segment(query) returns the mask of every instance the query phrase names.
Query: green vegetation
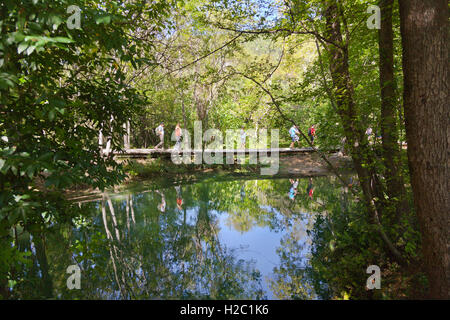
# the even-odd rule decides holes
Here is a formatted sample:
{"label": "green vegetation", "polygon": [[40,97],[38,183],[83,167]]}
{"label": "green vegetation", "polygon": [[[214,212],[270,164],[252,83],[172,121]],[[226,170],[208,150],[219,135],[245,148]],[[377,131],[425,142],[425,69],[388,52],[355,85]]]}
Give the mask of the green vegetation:
{"label": "green vegetation", "polygon": [[[250,0],[244,1],[222,0],[147,1],[141,0],[5,0],[0,3],[0,297],[21,298],[12,294],[16,286],[35,286],[43,297],[52,297],[53,287],[48,277],[49,260],[57,259],[46,252],[45,239],[53,228],[78,227],[85,216],[79,207],[65,198],[67,191],[82,187],[103,191],[123,183],[129,175],[151,178],[156,184],[170,176],[189,174],[206,167],[177,166],[156,161],[147,166],[134,162],[126,164],[103,152],[104,148],[119,152],[125,145],[137,148],[150,148],[159,142],[154,130],[162,120],[166,125],[166,147],[172,147],[171,135],[177,123],[192,133],[195,121],[201,121],[203,129],[280,129],[280,147],[290,145],[289,127],[296,123],[302,133],[301,146],[309,146],[307,130],[314,123],[317,130],[315,146],[320,150],[341,145],[351,158],[356,175],[353,187],[349,189],[355,199],[350,209],[339,207],[338,195],[329,195],[326,219],[316,219],[314,228],[312,270],[297,268],[302,252],[295,241],[286,240],[279,254],[289,251],[291,255],[283,259],[284,267],[277,270],[280,279],[289,278],[292,283],[274,287],[282,298],[312,297],[365,299],[449,298],[448,203],[448,86],[448,4],[442,0],[376,0],[381,9],[381,29],[368,29],[368,2],[361,0],[292,0],[284,1]],[[361,284],[366,277],[365,268],[372,263],[381,267],[386,287],[379,291],[366,291]],[[68,6],[80,7],[80,28],[69,27]],[[39,264],[42,282],[25,284],[24,275]],[[255,166],[218,166],[211,169],[255,173]],[[349,182],[340,175],[335,182],[342,187],[348,187]],[[236,266],[230,257],[230,266],[225,273],[231,275]],[[30,251],[30,235],[35,249]],[[99,241],[103,235],[94,230]]]}

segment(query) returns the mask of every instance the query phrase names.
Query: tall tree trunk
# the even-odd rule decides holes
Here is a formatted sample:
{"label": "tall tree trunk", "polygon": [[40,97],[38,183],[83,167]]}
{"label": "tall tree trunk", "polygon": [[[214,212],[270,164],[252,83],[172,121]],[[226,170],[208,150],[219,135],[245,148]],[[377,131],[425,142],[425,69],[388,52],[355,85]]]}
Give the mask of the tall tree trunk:
{"label": "tall tree trunk", "polygon": [[324,0],[325,7],[324,14],[326,21],[326,36],[332,44],[328,44],[328,51],[331,55],[330,70],[333,83],[333,89],[337,106],[337,111],[342,121],[346,138],[347,144],[351,153],[354,166],[359,178],[366,206],[373,222],[377,227],[379,233],[387,248],[392,257],[400,263],[404,264],[405,262],[402,256],[384,231],[380,221],[380,208],[379,203],[375,203],[374,199],[376,196],[380,199],[378,183],[374,179],[375,176],[373,159],[364,130],[358,120],[358,116],[354,99],[354,89],[350,74],[348,60],[348,43],[343,39],[341,31],[339,9],[336,0]]}
{"label": "tall tree trunk", "polygon": [[129,149],[130,147],[130,123],[128,120],[127,122],[123,124],[124,132],[125,130],[125,135],[123,136],[124,142],[124,147],[125,149]]}
{"label": "tall tree trunk", "polygon": [[406,191],[403,178],[401,171],[401,156],[398,144],[397,117],[396,103],[397,99],[396,87],[394,75],[393,35],[392,16],[394,0],[380,0],[379,3],[381,10],[381,27],[379,31],[379,53],[381,100],[381,131],[382,137],[383,159],[385,167],[384,174],[386,181],[389,200],[388,204],[392,204],[395,211],[395,216],[389,222],[398,222],[403,214],[409,211],[409,207],[406,196]]}
{"label": "tall tree trunk", "polygon": [[189,129],[187,127],[187,121],[185,108],[184,99],[184,89],[181,89],[181,102],[182,106],[183,122],[184,128],[185,130]]}
{"label": "tall tree trunk", "polygon": [[131,142],[131,123],[129,119],[127,122],[127,142],[128,148],[130,148]]}
{"label": "tall tree trunk", "polygon": [[401,31],[403,48],[404,102],[407,141],[408,145],[408,160],[415,205],[421,229],[424,266],[430,285],[430,298],[450,299],[449,218],[450,214],[449,197],[449,163],[448,159],[449,145],[449,103],[450,99],[449,94],[450,83],[449,74],[449,9],[447,0],[399,0],[400,6]]}
{"label": "tall tree trunk", "polygon": [[36,253],[36,258],[37,258],[42,276],[42,288],[41,286],[42,293],[43,298],[52,298],[53,294],[53,286],[52,277],[50,276],[45,243],[44,239],[45,239],[43,235],[37,235],[33,237]]}

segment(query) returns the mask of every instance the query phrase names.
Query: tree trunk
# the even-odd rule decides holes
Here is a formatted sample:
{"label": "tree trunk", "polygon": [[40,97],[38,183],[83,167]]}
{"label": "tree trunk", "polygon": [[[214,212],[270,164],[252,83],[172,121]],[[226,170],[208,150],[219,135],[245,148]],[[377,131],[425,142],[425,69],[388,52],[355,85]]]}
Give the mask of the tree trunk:
{"label": "tree trunk", "polygon": [[403,258],[383,229],[380,220],[380,204],[374,201],[375,197],[381,198],[379,195],[380,189],[374,177],[375,177],[373,158],[371,154],[367,139],[361,124],[358,120],[358,116],[354,99],[354,89],[350,74],[348,60],[348,43],[343,39],[341,29],[339,11],[336,0],[324,0],[325,6],[324,14],[326,21],[326,36],[333,44],[328,46],[328,51],[331,57],[330,66],[330,71],[333,83],[333,88],[337,110],[343,125],[347,143],[352,157],[353,163],[359,179],[364,198],[364,201],[373,223],[377,226],[378,231],[389,252],[396,261],[402,264],[406,264]]}
{"label": "tree trunk", "polygon": [[124,147],[125,149],[129,149],[130,147],[130,123],[128,120],[127,122],[123,124],[123,129],[124,127],[125,134],[123,138],[124,138]]}
{"label": "tree trunk", "polygon": [[184,99],[184,89],[182,89],[181,94],[181,101],[182,107],[183,121],[184,129],[188,130],[187,125],[187,121],[185,108]]}
{"label": "tree trunk", "polygon": [[36,257],[39,264],[42,277],[42,282],[41,293],[44,298],[52,298],[53,294],[53,286],[52,277],[50,276],[45,244],[44,239],[45,239],[43,235],[37,235],[33,237],[36,253]]}
{"label": "tree trunk", "polygon": [[129,119],[127,122],[127,145],[129,149],[131,145],[131,123]]}
{"label": "tree trunk", "polygon": [[[387,192],[389,199],[388,204],[392,204],[395,211],[395,216],[388,222],[399,222],[402,215],[409,211],[409,207],[406,196],[406,191],[403,178],[401,171],[401,156],[398,144],[398,138],[396,108],[397,95],[394,74],[393,35],[392,15],[394,0],[380,0],[379,3],[381,10],[381,28],[379,31],[379,53],[380,75],[381,101],[381,127],[383,156],[383,160],[385,168],[384,172],[384,176],[386,180]],[[385,219],[391,218],[392,214],[389,214]]]}
{"label": "tree trunk", "polygon": [[449,134],[449,86],[449,22],[448,2],[444,0],[399,0],[403,51],[404,93],[404,104],[409,165],[415,206],[421,228],[424,266],[430,285],[430,298],[450,299],[449,217],[450,213],[449,199],[449,164],[448,160]]}

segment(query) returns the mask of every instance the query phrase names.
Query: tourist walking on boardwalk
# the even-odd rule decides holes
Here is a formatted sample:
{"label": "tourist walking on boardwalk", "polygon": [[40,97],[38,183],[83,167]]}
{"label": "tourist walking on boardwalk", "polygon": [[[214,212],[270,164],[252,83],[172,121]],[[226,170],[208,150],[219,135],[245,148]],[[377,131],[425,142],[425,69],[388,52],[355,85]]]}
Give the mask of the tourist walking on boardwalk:
{"label": "tourist walking on boardwalk", "polygon": [[314,140],[316,137],[316,129],[315,125],[312,125],[310,129],[309,127],[308,134],[308,135],[311,140],[311,144],[314,145]]}
{"label": "tourist walking on boardwalk", "polygon": [[314,141],[316,132],[315,125],[313,125],[309,128],[308,132],[308,136],[310,137],[311,144],[314,145]]}
{"label": "tourist walking on boardwalk", "polygon": [[300,133],[297,126],[295,125],[294,125],[290,128],[289,133],[292,140],[290,147],[290,149],[294,149],[295,142],[299,142],[299,138],[298,134],[300,134]]}
{"label": "tourist walking on boardwalk", "polygon": [[182,130],[181,131],[180,123],[177,123],[175,130],[175,134],[176,140],[175,149],[179,150],[181,148]]}
{"label": "tourist walking on boardwalk", "polygon": [[155,149],[158,149],[160,146],[163,150],[164,148],[164,124],[162,121],[159,126],[155,129],[155,133],[159,136],[160,142],[155,147]]}

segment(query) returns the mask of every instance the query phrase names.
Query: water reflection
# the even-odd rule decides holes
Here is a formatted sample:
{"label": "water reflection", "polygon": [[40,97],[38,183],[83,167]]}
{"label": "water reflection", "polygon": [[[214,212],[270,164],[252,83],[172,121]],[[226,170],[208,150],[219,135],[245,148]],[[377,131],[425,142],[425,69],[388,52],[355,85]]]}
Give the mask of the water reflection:
{"label": "water reflection", "polygon": [[311,177],[309,180],[308,186],[306,190],[307,195],[308,195],[311,200],[313,199],[314,188],[313,184],[313,180]]}
{"label": "water reflection", "polygon": [[[251,180],[240,180],[225,182],[207,182],[120,194],[103,194],[99,200],[81,205],[85,216],[74,221],[75,227],[62,224],[39,236],[22,235],[23,246],[29,248],[34,247],[36,251],[32,255],[35,262],[23,277],[25,281],[14,288],[13,295],[31,298],[136,299],[284,299],[289,298],[316,299],[312,284],[305,272],[309,262],[312,243],[310,233],[318,216],[326,218],[331,206],[348,206],[349,196],[332,176],[311,179]],[[82,269],[81,290],[68,290],[66,286],[66,267],[77,263]],[[35,288],[27,283],[40,283]]]}
{"label": "water reflection", "polygon": [[291,187],[289,191],[289,197],[291,200],[295,200],[295,196],[297,195],[297,190],[299,182],[299,179],[290,179]]}

